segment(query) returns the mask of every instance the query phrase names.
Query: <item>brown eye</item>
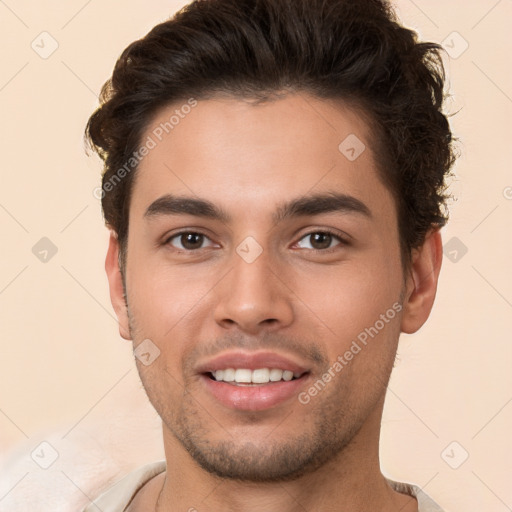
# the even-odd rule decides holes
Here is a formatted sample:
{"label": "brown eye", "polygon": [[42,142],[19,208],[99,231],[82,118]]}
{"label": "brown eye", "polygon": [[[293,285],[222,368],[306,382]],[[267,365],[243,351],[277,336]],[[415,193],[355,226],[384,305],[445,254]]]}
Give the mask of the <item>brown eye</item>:
{"label": "brown eye", "polygon": [[[324,250],[333,247],[333,242],[337,241],[340,244],[334,244],[337,245],[342,244],[344,241],[339,237],[329,232],[323,231],[316,231],[308,234],[301,238],[298,244],[301,248],[311,249],[316,250]],[[308,246],[301,245],[303,240],[307,240],[309,238],[310,241]]]}
{"label": "brown eye", "polygon": [[332,235],[325,233],[315,233],[311,235],[311,240],[312,246],[316,249],[324,249],[329,248],[333,238]]}
{"label": "brown eye", "polygon": [[172,236],[168,239],[166,243],[180,250],[191,251],[203,248],[204,241],[210,240],[206,236],[200,233],[192,232],[183,232]]}

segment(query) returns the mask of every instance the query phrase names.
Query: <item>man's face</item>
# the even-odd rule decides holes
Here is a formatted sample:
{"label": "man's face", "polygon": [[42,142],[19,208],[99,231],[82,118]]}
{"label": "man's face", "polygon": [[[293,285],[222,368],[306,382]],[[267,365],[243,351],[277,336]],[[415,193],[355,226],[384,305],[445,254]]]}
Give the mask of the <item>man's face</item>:
{"label": "man's face", "polygon": [[[130,333],[136,347],[148,338],[161,353],[150,365],[136,361],[146,392],[163,421],[166,442],[185,449],[205,469],[218,475],[256,481],[294,478],[334,458],[357,434],[378,427],[385,390],[394,359],[400,330],[400,302],[405,290],[401,265],[395,203],[378,176],[368,127],[356,113],[340,104],[302,95],[291,95],[274,102],[257,105],[234,99],[202,100],[159,141],[154,130],[171,117],[180,104],[159,111],[142,139],[150,136],[157,144],[140,164],[132,192],[127,250],[126,283]],[[295,379],[255,384],[215,381],[211,373],[227,369],[263,371],[235,373],[239,379],[279,378],[281,369],[286,380],[292,371]],[[208,201],[214,208],[200,208],[189,202],[154,202],[170,194],[176,199]],[[307,201],[314,196],[338,197],[338,201]],[[213,209],[225,214],[221,219],[212,215]],[[230,381],[232,371],[222,373]],[[299,201],[294,209],[284,206]]]}

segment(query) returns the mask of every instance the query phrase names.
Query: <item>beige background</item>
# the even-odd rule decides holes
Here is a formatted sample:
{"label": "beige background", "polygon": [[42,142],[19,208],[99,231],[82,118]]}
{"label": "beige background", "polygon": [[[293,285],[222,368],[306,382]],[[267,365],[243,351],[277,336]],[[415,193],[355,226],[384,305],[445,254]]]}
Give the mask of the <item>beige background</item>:
{"label": "beige background", "polygon": [[[159,424],[141,389],[129,344],[120,339],[110,303],[103,264],[107,235],[93,190],[100,182],[100,161],[84,155],[82,133],[87,119],[97,104],[96,96],[123,48],[184,5],[185,1],[100,0],[39,1],[0,0],[0,132],[1,150],[0,231],[2,242],[0,274],[0,449],[3,457],[0,472],[0,510],[78,510],[105,485],[142,463],[162,458]],[[395,3],[405,24],[418,30],[422,38],[446,43],[455,58],[446,58],[453,96],[448,105],[451,112],[459,111],[451,121],[462,151],[451,191],[459,198],[451,207],[451,222],[443,231],[445,243],[467,246],[467,253],[452,263],[453,253],[444,258],[437,301],[428,323],[416,335],[402,336],[397,367],[392,378],[383,422],[381,462],[387,476],[417,483],[449,511],[496,512],[512,510],[512,369],[512,272],[512,190],[510,122],[512,114],[511,37],[512,0],[450,0],[400,0]],[[31,249],[44,236],[59,249],[46,263],[39,260]],[[56,51],[44,60],[30,45],[42,53],[53,45],[52,38],[59,44]],[[39,466],[50,462],[53,453],[59,457],[47,470]],[[456,469],[451,468],[462,461],[467,451],[469,458]]]}

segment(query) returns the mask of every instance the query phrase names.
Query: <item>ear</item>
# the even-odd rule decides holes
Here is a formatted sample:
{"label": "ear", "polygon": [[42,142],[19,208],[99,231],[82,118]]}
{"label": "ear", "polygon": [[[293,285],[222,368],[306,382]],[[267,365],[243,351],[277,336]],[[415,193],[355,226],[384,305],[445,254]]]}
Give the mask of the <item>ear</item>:
{"label": "ear", "polygon": [[412,264],[411,269],[406,281],[406,293],[403,305],[404,312],[402,318],[401,327],[401,331],[410,334],[416,332],[425,322],[430,314],[434,301],[437,289],[437,284],[442,262],[443,253],[441,236],[439,229],[435,229],[428,232],[424,242],[420,248],[413,250],[412,257]]}
{"label": "ear", "polygon": [[119,266],[119,243],[115,232],[111,230],[108,249],[105,262],[105,268],[109,284],[111,302],[119,322],[119,332],[122,338],[127,340],[131,340],[129,328],[127,305],[125,299],[121,272]]}

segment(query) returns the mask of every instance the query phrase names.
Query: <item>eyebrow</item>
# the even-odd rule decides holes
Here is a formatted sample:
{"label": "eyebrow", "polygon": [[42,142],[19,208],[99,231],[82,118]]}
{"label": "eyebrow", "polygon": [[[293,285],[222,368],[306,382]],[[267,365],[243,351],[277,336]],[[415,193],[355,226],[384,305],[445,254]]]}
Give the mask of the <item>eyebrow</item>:
{"label": "eyebrow", "polygon": [[[310,216],[328,213],[358,214],[368,218],[372,218],[371,210],[360,200],[350,195],[331,192],[308,195],[289,201],[279,206],[273,216],[273,222],[278,223],[289,218],[304,216]],[[178,196],[167,194],[153,201],[144,213],[144,218],[150,218],[174,215],[191,215],[220,221],[226,223],[230,222],[231,217],[227,212],[210,201],[192,197]]]}

